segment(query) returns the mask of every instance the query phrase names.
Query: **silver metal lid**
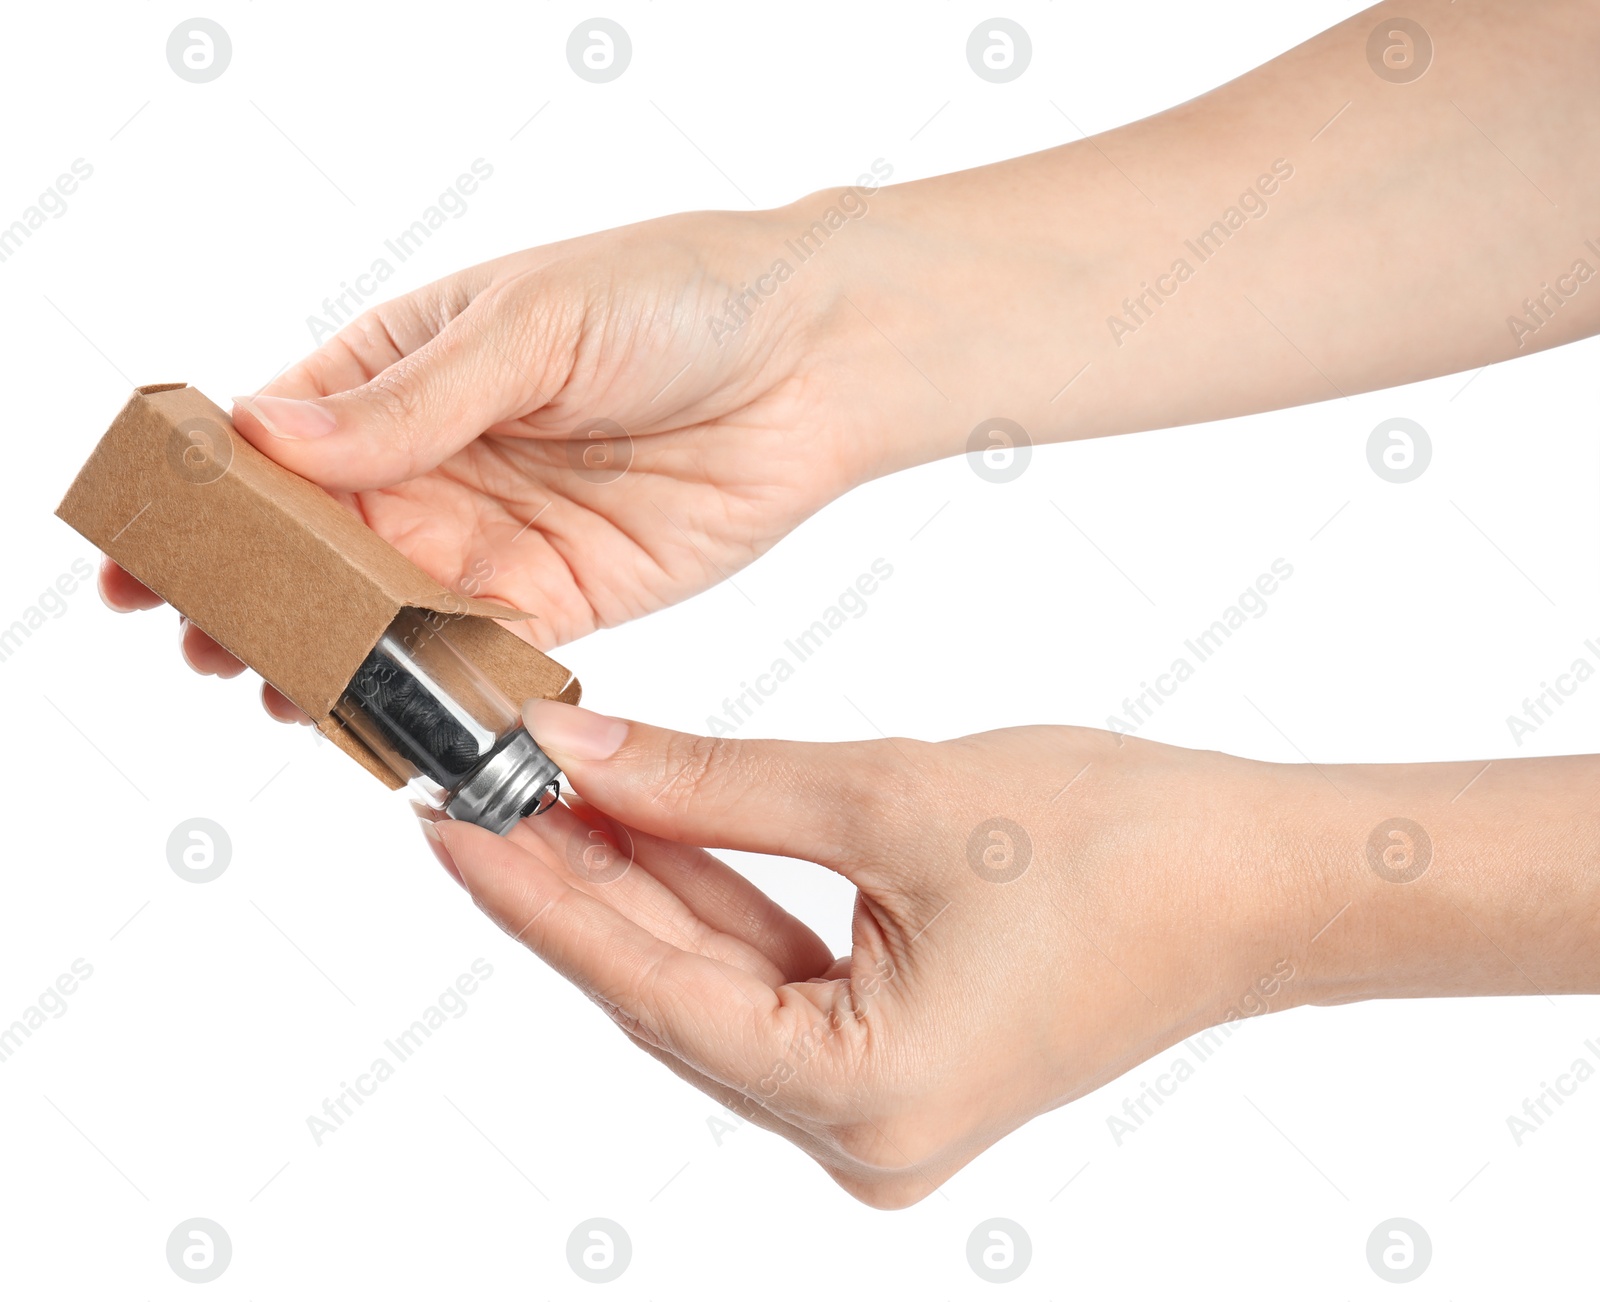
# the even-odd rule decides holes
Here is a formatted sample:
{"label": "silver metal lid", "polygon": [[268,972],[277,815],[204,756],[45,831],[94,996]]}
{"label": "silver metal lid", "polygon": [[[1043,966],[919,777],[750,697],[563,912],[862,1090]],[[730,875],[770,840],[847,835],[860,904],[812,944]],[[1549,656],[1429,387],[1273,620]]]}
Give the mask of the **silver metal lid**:
{"label": "silver metal lid", "polygon": [[473,823],[502,836],[524,817],[542,813],[560,796],[559,768],[545,755],[525,729],[520,726],[505,737],[494,752],[458,786],[444,809],[450,818]]}

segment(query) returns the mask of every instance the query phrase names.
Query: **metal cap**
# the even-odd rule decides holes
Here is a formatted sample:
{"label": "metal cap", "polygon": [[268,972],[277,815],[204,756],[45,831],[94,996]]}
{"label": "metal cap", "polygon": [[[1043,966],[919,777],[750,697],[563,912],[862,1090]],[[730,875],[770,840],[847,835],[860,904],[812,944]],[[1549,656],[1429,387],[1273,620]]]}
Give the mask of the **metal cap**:
{"label": "metal cap", "polygon": [[444,810],[449,817],[477,825],[502,836],[524,817],[543,813],[560,796],[559,768],[547,757],[521,725],[501,739],[494,751],[456,788]]}

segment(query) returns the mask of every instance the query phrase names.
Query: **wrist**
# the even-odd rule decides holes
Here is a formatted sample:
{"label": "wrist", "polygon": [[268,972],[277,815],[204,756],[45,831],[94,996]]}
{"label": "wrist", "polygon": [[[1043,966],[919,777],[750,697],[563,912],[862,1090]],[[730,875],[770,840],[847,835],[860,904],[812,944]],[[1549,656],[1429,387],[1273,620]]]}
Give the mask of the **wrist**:
{"label": "wrist", "polygon": [[[1127,182],[1107,185],[1107,165],[1096,146],[1084,142],[978,169],[853,194],[857,215],[815,263],[818,312],[827,318],[839,371],[855,401],[874,413],[880,474],[964,452],[976,427],[997,417],[1016,422],[1035,444],[1188,422],[1195,389],[1153,381],[1172,364],[1147,347],[1130,354],[1106,328],[1107,312],[1157,269],[1164,269],[1188,208],[1175,202],[1157,215]],[[840,190],[809,195],[785,211],[790,224],[800,231],[842,203]]]}

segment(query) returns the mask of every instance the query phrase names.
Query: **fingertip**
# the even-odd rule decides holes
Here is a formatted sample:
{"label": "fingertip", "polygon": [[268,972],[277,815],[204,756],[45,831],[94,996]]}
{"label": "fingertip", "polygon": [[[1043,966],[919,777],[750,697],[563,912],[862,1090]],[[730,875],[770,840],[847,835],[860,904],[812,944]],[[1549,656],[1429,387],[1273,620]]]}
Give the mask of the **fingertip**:
{"label": "fingertip", "polygon": [[607,760],[619,750],[628,736],[630,725],[624,720],[602,715],[578,706],[551,699],[533,698],[523,704],[523,717],[526,728],[543,750],[558,763]]}
{"label": "fingertip", "polygon": [[366,489],[395,481],[367,472],[359,431],[352,429],[348,421],[341,423],[334,411],[319,400],[258,395],[235,398],[231,418],[239,435],[275,462],[331,492]]}
{"label": "fingertip", "polygon": [[180,617],[180,651],[189,667],[199,673],[226,679],[233,678],[244,672],[246,665],[185,617]]}
{"label": "fingertip", "polygon": [[432,824],[432,833],[456,870],[458,879],[480,909],[521,943],[531,943],[525,933],[518,936],[513,920],[524,912],[535,915],[542,906],[529,905],[539,879],[550,870],[531,849],[468,822],[443,818]]}
{"label": "fingertip", "polygon": [[129,613],[136,610],[151,609],[164,603],[158,595],[106,556],[101,561],[97,576],[97,589],[102,600],[109,608],[118,613]]}
{"label": "fingertip", "polygon": [[251,404],[260,401],[259,397],[241,397],[232,398],[230,417],[236,431],[258,448],[269,453],[273,450],[273,444],[277,441],[265,424],[251,408]]}
{"label": "fingertip", "polygon": [[312,723],[311,717],[269,683],[262,683],[261,696],[263,707],[272,718],[282,723],[308,725]]}
{"label": "fingertip", "polygon": [[337,413],[321,402],[313,399],[258,394],[251,396],[238,396],[233,399],[233,417],[235,425],[255,441],[256,437],[264,435],[274,439],[293,441],[305,441],[323,438],[335,432],[339,424]]}
{"label": "fingertip", "polygon": [[421,810],[414,806],[418,813],[419,824],[425,839],[436,858],[454,880],[465,889],[465,882],[450,850],[440,833],[440,824],[446,820],[439,819],[432,810]]}
{"label": "fingertip", "polygon": [[453,842],[453,837],[458,828],[463,825],[457,820],[442,817],[442,819],[432,820],[430,824],[434,835],[438,838],[447,851],[454,856],[456,847]]}

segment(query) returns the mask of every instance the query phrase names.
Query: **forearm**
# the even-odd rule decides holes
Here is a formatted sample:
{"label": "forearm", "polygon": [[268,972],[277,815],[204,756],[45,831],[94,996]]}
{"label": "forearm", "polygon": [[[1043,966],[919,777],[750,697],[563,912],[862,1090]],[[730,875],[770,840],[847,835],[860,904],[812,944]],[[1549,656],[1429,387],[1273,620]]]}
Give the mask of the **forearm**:
{"label": "forearm", "polygon": [[1302,774],[1298,844],[1321,867],[1319,888],[1296,916],[1304,974],[1298,994],[1306,1002],[1334,1003],[1372,997],[1600,993],[1600,756],[1573,756],[1459,764],[1327,767]]}
{"label": "forearm", "polygon": [[[997,415],[1018,421],[1036,442],[1180,425],[1347,395],[1513,358],[1600,330],[1600,173],[1587,163],[1600,151],[1600,96],[1593,88],[1594,55],[1600,50],[1600,6],[1574,0],[1470,5],[1436,2],[1401,6],[1433,39],[1431,67],[1415,82],[1388,83],[1368,63],[1368,36],[1394,9],[1370,9],[1214,92],[1141,122],[1033,156],[881,190],[830,268],[841,321],[860,316],[852,338],[874,379],[853,396],[877,410],[884,428],[910,431],[880,469],[963,451],[974,424]],[[804,218],[809,200],[787,212]]]}

